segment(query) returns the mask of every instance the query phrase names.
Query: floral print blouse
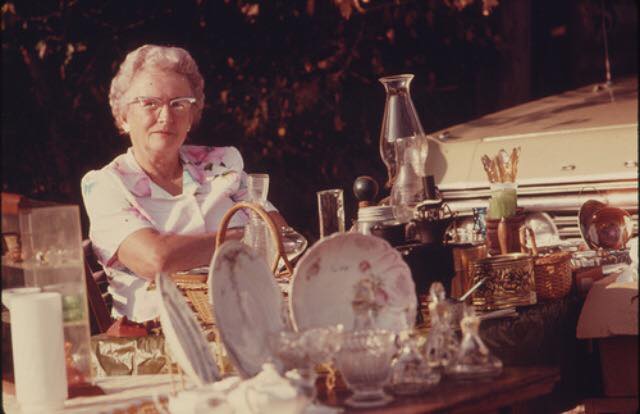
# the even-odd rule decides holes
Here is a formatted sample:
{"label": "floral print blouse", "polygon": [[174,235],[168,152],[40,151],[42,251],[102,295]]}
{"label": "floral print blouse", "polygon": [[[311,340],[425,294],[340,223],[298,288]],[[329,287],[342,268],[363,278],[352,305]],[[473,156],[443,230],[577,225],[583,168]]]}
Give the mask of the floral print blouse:
{"label": "floral print blouse", "polygon": [[[243,170],[243,159],[235,147],[213,147],[184,145],[180,151],[180,159],[183,166],[182,194],[173,196],[154,183],[142,169],[135,159],[132,148],[101,169],[88,172],[83,178],[81,184],[83,199],[90,221],[89,235],[95,252],[109,279],[109,290],[113,297],[113,317],[118,318],[125,315],[131,320],[138,322],[157,318],[158,312],[155,293],[148,289],[150,283],[145,279],[137,276],[117,260],[117,251],[121,243],[135,231],[145,228],[152,228],[161,233],[194,234],[216,231],[224,214],[236,203],[247,199],[246,174]],[[244,212],[239,212],[230,220],[229,227],[242,227],[248,220]],[[271,204],[267,202],[267,210],[276,210]]]}

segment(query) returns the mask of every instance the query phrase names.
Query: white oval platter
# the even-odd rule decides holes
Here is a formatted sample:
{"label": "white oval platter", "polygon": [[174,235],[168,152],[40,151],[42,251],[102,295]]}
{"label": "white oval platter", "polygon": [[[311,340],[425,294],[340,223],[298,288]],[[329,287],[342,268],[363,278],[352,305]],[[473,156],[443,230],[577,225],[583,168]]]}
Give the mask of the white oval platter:
{"label": "white oval platter", "polygon": [[209,290],[209,299],[212,303],[214,315],[218,329],[231,361],[242,377],[247,378],[253,376],[261,371],[263,363],[267,362],[272,356],[268,346],[267,338],[271,334],[285,329],[282,294],[265,260],[252,249],[240,241],[230,240],[219,246],[213,257],[208,280]]}
{"label": "white oval platter", "polygon": [[182,369],[193,382],[199,385],[213,383],[221,378],[218,368],[208,343],[202,332],[201,328],[184,297],[167,273],[157,273],[155,282],[158,294],[160,321],[165,338],[173,356]]}

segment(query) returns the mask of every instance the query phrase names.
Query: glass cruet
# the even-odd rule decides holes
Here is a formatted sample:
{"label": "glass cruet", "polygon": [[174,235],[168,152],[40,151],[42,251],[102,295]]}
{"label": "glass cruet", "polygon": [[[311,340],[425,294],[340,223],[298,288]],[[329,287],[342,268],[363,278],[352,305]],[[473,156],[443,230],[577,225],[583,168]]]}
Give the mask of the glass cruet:
{"label": "glass cruet", "polygon": [[384,77],[379,79],[385,88],[386,96],[383,119],[380,138],[380,153],[383,161],[387,168],[388,178],[387,187],[391,187],[397,173],[397,168],[394,141],[399,138],[406,138],[419,136],[423,136],[424,132],[419,118],[410,95],[410,84],[415,75],[412,74],[402,74]]}

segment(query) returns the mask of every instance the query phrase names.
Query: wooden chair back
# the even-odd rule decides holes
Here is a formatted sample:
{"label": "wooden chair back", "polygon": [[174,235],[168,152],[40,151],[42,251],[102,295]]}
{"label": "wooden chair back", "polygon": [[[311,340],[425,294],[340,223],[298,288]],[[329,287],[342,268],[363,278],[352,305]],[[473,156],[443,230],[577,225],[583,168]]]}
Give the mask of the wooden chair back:
{"label": "wooden chair back", "polygon": [[100,287],[100,283],[108,283],[106,280],[106,275],[97,262],[93,253],[91,241],[87,239],[83,241],[83,248],[85,267],[85,274],[87,297],[90,316],[91,331],[92,335],[106,332],[113,322],[110,315],[110,312],[104,297],[104,292]]}

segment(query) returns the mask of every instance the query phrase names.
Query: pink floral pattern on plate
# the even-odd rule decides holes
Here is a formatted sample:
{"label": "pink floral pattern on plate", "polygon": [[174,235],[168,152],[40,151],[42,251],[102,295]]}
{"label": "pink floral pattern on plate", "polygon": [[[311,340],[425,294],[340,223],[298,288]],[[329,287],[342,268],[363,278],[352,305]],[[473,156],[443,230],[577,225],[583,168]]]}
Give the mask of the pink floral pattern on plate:
{"label": "pink floral pattern on plate", "polygon": [[294,272],[289,298],[289,304],[294,323],[299,330],[342,323],[347,330],[353,329],[357,313],[363,310],[370,310],[373,317],[374,327],[398,331],[412,327],[415,321],[417,304],[415,286],[408,266],[397,251],[381,238],[355,233],[343,233],[330,236],[317,242],[301,259]]}

